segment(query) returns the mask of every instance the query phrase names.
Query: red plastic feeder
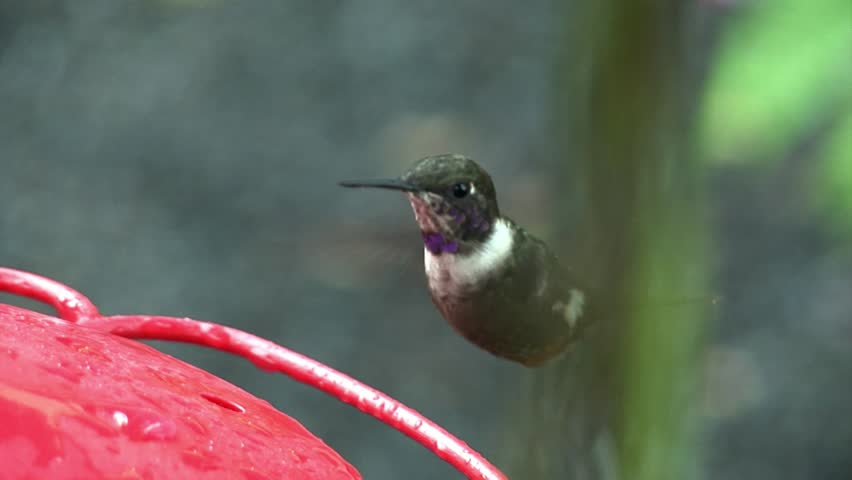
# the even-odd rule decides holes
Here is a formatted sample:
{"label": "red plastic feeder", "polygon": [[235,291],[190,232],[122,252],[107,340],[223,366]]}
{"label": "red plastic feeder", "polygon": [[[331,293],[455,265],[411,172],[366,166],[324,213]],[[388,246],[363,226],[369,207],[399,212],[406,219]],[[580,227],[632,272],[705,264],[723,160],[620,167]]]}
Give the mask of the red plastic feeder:
{"label": "red plastic feeder", "polygon": [[248,333],[220,325],[183,318],[140,316],[101,316],[88,299],[72,289],[39,276],[0,267],[0,291],[19,294],[48,303],[56,309],[61,319],[0,303],[0,479],[243,479],[342,480],[361,479],[360,474],[334,451],[297,422],[260,399],[211,374],[130,339],[172,340],[208,346],[247,358],[265,370],[279,372],[320,389],[398,429],[419,442],[471,479],[499,480],[507,478],[481,456],[434,423],[382,393],[320,363]]}

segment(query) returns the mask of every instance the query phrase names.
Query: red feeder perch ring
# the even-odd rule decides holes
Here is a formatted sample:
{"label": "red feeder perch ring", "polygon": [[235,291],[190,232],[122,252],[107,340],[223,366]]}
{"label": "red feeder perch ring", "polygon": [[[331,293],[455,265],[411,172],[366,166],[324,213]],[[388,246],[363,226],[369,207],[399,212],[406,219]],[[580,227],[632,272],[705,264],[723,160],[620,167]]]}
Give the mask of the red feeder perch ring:
{"label": "red feeder perch ring", "polygon": [[[191,319],[155,316],[102,316],[89,300],[71,288],[37,275],[0,267],[0,290],[29,297],[53,305],[62,320],[0,303],[0,414],[10,426],[0,430],[0,448],[8,460],[0,460],[0,470],[7,474],[23,467],[13,478],[94,478],[107,472],[134,478],[158,478],[155,472],[168,472],[171,478],[191,478],[192,472],[206,478],[232,478],[237,471],[246,479],[357,479],[361,476],[339,456],[297,423],[261,400],[216,377],[136,342],[117,342],[112,334],[131,339],[171,340],[210,347],[244,357],[264,370],[278,372],[321,390],[395,428],[432,451],[470,479],[503,480],[506,476],[463,442],[417,412],[382,393],[323,364],[274,343],[236,329]],[[218,409],[202,418],[218,422],[214,427],[198,420],[200,412]],[[80,460],[77,465],[61,465],[65,458]],[[103,449],[87,442],[100,437]],[[63,440],[56,436],[57,429],[67,433]],[[32,364],[43,370],[33,373]],[[63,456],[62,451],[79,454]]]}

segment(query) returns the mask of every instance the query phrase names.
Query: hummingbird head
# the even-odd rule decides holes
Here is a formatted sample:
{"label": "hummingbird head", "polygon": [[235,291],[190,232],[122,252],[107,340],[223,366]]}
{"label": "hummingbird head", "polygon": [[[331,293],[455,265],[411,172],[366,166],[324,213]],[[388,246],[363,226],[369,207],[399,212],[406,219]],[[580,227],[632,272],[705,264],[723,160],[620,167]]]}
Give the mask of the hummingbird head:
{"label": "hummingbird head", "polygon": [[456,154],[442,154],[421,159],[399,178],[375,180],[340,182],[343,187],[360,187],[389,189],[405,192],[412,207],[426,247],[433,255],[445,254],[468,253],[487,240],[499,215],[496,193],[489,174],[469,157]]}

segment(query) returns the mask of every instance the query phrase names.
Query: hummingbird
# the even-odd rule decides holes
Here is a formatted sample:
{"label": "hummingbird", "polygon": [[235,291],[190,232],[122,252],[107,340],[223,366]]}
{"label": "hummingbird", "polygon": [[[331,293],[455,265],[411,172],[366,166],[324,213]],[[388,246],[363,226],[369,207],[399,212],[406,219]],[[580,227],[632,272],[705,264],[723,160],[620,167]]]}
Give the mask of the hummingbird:
{"label": "hummingbird", "polygon": [[397,178],[339,182],[344,187],[394,190],[406,194],[423,239],[425,272],[428,288],[434,305],[446,321],[467,340],[494,355],[530,367],[538,366],[559,355],[577,340],[587,324],[589,302],[587,288],[582,288],[547,245],[500,212],[495,188],[489,173],[472,159],[460,154],[441,154],[420,159],[406,172]]}

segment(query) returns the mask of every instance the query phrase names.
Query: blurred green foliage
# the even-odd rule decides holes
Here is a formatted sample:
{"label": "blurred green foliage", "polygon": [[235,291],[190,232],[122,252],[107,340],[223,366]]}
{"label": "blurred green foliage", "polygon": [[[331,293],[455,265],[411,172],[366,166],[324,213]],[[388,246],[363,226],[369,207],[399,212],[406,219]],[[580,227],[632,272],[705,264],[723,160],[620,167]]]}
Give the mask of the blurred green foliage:
{"label": "blurred green foliage", "polygon": [[813,189],[815,204],[828,220],[826,224],[833,233],[845,238],[852,238],[852,105],[847,102],[845,114],[836,124],[833,131],[822,149],[820,167],[811,188]]}
{"label": "blurred green foliage", "polygon": [[752,10],[739,12],[732,17],[722,37],[716,65],[712,70],[705,98],[702,122],[702,148],[710,161],[725,161],[780,158],[809,126],[813,125],[832,106],[849,98],[852,81],[852,4],[847,0],[778,0],[773,2],[755,2],[744,7]]}
{"label": "blurred green foliage", "polygon": [[[699,469],[702,454],[696,444],[696,436],[700,423],[694,407],[700,386],[699,358],[704,332],[707,305],[703,302],[684,302],[679,306],[654,304],[648,301],[649,292],[706,292],[710,258],[705,221],[700,202],[688,200],[690,196],[686,191],[673,194],[655,194],[648,192],[642,197],[643,211],[650,215],[637,234],[638,243],[637,262],[632,277],[631,316],[625,318],[625,332],[623,369],[624,397],[622,407],[622,445],[620,472],[626,473],[625,478],[653,480],[693,478]],[[681,186],[685,190],[694,185],[698,168],[683,176]]]}
{"label": "blurred green foliage", "polygon": [[815,208],[823,219],[828,230],[835,235],[852,238],[852,4],[847,0],[780,0],[772,3],[757,2],[746,6],[732,18],[722,37],[716,65],[710,76],[701,123],[701,142],[705,159],[717,163],[763,161],[768,167],[776,166],[810,136],[818,135],[823,142],[815,147],[817,153],[811,177],[808,208]]}

